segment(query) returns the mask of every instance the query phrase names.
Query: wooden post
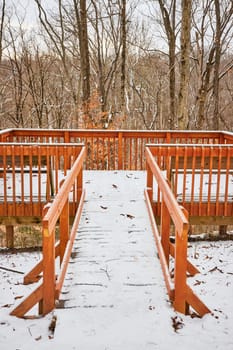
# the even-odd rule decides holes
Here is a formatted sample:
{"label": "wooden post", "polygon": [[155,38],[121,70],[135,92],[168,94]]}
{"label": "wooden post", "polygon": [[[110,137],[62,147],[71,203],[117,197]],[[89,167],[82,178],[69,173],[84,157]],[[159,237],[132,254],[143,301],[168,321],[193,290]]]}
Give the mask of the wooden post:
{"label": "wooden post", "polygon": [[122,141],[122,132],[119,132],[118,135],[118,170],[123,170],[123,166],[122,151],[123,144]]}
{"label": "wooden post", "polygon": [[147,183],[147,187],[148,195],[151,203],[152,205],[153,197],[153,174],[150,167],[148,163],[146,163],[146,172],[147,177],[146,179]]}
{"label": "wooden post", "polygon": [[83,187],[83,166],[80,170],[79,175],[78,173],[77,184],[77,206],[79,205],[80,199],[82,195]]}
{"label": "wooden post", "polygon": [[12,248],[10,249],[14,248],[14,226],[12,225],[7,225],[5,226],[6,228],[6,247],[8,248]]}
{"label": "wooden post", "polygon": [[219,228],[219,233],[220,237],[222,234],[223,236],[227,234],[227,225],[220,225]]}
{"label": "wooden post", "polygon": [[[175,310],[184,314],[188,313],[188,307],[186,302],[187,296],[186,274],[187,272],[187,233],[185,229],[181,235],[176,232],[175,245],[175,270],[174,283],[175,289],[174,306]],[[187,218],[188,214],[187,212],[183,207],[182,209]]]}
{"label": "wooden post", "polygon": [[[40,311],[44,315],[48,313],[54,309],[55,303],[55,231],[49,232],[49,229],[47,227],[43,227],[43,284],[43,298],[42,305],[40,305]],[[44,210],[44,216],[48,209],[48,205]]]}
{"label": "wooden post", "polygon": [[60,223],[59,227],[60,231],[60,266],[62,263],[63,259],[66,248],[67,243],[69,239],[69,201],[68,198],[64,206],[60,215]]}
{"label": "wooden post", "polygon": [[166,259],[168,267],[169,265],[169,261],[170,243],[170,215],[165,203],[163,199],[162,198],[161,209],[161,242],[164,252],[165,257]]}

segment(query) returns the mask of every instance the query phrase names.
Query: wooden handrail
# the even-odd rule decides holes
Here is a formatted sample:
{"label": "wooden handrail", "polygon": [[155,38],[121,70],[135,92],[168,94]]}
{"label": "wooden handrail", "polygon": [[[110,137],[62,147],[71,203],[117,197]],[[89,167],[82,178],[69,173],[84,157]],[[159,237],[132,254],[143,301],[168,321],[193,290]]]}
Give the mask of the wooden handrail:
{"label": "wooden handrail", "polygon": [[62,143],[58,144],[48,143],[43,144],[29,143],[23,144],[6,142],[0,144],[0,179],[1,183],[0,194],[2,198],[0,205],[0,215],[2,224],[8,218],[13,216],[20,218],[26,222],[27,218],[35,218],[35,222],[38,222],[42,216],[42,208],[45,203],[52,200],[54,196],[58,191],[60,178],[68,173],[70,166],[78,155],[82,147],[82,144],[68,144]]}
{"label": "wooden handrail", "polygon": [[[153,155],[150,147],[146,147],[147,177],[147,187],[145,191],[145,196],[154,235],[164,275],[166,285],[170,299],[173,303],[175,309],[180,312],[185,314],[188,313],[188,306],[190,305],[202,316],[210,311],[206,306],[193,292],[186,282],[187,276],[187,272],[194,274],[199,271],[187,260],[187,237],[189,224],[187,211],[178,204],[166,178],[159,167]],[[153,210],[153,202],[154,180],[156,181],[158,190],[161,194],[157,204],[161,206],[161,216],[160,233],[157,226]],[[170,223],[172,219],[175,229],[175,245],[173,246],[170,242]],[[169,257],[170,255],[174,257],[174,280],[169,274]],[[174,284],[174,288],[172,288],[172,284]]]}
{"label": "wooden handrail", "polygon": [[[83,147],[78,157],[75,161],[73,165],[72,169],[65,179],[59,191],[52,204],[51,204],[46,212],[42,222],[43,232],[43,299],[42,314],[46,314],[54,308],[56,295],[55,280],[55,231],[56,225],[60,217],[60,220],[66,220],[66,224],[69,228],[69,215],[65,216],[61,216],[62,211],[68,209],[69,196],[72,188],[75,192],[75,183],[79,175],[83,165],[85,154],[85,148]],[[62,240],[62,235],[65,234],[66,236],[66,232],[60,232],[60,240]],[[62,256],[61,263],[64,256],[64,252],[62,252]],[[64,227],[60,221],[60,226]],[[71,253],[71,250],[69,250],[69,257]],[[69,260],[66,256],[66,261],[70,261]],[[62,267],[66,269],[66,265]],[[60,284],[60,288],[63,286]],[[65,249],[66,251],[67,243]]]}
{"label": "wooden handrail", "polygon": [[208,144],[204,145],[194,144],[175,145],[171,144],[158,144],[156,145],[148,145],[152,156],[156,158],[159,168],[164,170],[168,179],[171,183],[173,192],[176,198],[188,211],[191,220],[198,220],[198,217],[206,218],[206,222],[212,217],[217,217],[223,221],[230,224],[232,221],[232,213],[233,205],[231,189],[231,184],[233,177],[233,144]]}
{"label": "wooden handrail", "polygon": [[71,129],[67,130],[55,129],[11,129],[4,132],[0,133],[0,140],[11,141],[23,143],[32,142],[42,143],[49,142],[62,143],[60,142],[76,143],[84,142],[87,148],[87,155],[85,164],[85,168],[91,170],[115,170],[119,169],[128,170],[145,170],[145,145],[149,143],[160,143],[183,144],[187,143],[192,144],[210,144],[233,143],[233,134],[219,131],[191,131],[155,130],[151,131],[145,130],[125,130]]}
{"label": "wooden handrail", "polygon": [[74,186],[75,180],[80,172],[81,168],[82,168],[85,156],[85,147],[82,147],[82,149],[80,153],[74,163],[72,167],[72,171],[67,175],[65,179],[52,204],[43,218],[43,229],[48,231],[51,232],[54,230],[59,217],[60,217],[62,210],[65,204],[68,199],[68,196],[71,190],[72,186]]}
{"label": "wooden handrail", "polygon": [[187,233],[189,224],[187,219],[184,214],[177,202],[175,197],[170,188],[159,167],[155,161],[150,149],[147,146],[146,151],[146,159],[147,163],[149,166],[151,171],[155,177],[160,191],[162,192],[163,200],[164,201],[172,219],[175,225],[177,231],[182,238],[182,235]]}
{"label": "wooden handrail", "polygon": [[[85,156],[85,147],[83,146],[73,165],[62,184],[53,202],[46,205],[44,209],[44,215],[42,223],[43,233],[43,254],[42,259],[27,275],[25,282],[28,283],[37,281],[39,273],[43,271],[43,283],[14,309],[10,314],[19,317],[24,317],[25,313],[29,311],[36,303],[39,303],[39,313],[44,315],[53,310],[55,306],[55,300],[59,296],[63,283],[74,240],[81,214],[85,193],[82,186],[82,178],[83,164]],[[70,221],[69,216],[69,198],[72,190],[75,203],[76,213],[74,221],[71,230],[71,234],[69,234]],[[60,228],[60,241],[58,245],[55,244],[55,230],[59,220]],[[61,269],[56,281],[56,274],[55,261],[56,257],[60,257],[60,261]]]}

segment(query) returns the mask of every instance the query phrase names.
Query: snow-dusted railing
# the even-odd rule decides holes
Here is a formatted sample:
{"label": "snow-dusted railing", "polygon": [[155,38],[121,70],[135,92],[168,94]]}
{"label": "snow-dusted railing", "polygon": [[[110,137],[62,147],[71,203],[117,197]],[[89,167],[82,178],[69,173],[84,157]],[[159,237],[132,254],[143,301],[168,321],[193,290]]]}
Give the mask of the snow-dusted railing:
{"label": "snow-dusted railing", "polygon": [[[64,280],[73,245],[81,215],[85,194],[82,184],[83,180],[83,164],[85,156],[85,147],[83,146],[70,171],[62,183],[61,186],[52,203],[44,207],[44,214],[42,222],[43,234],[43,253],[42,260],[24,277],[24,283],[32,283],[38,281],[41,271],[43,275],[43,282],[10,313],[18,317],[24,317],[27,312],[35,305],[39,302],[39,314],[44,315],[53,310],[55,306],[55,302],[59,297]],[[76,214],[73,223],[70,222],[69,208],[70,194],[72,190],[72,196],[75,202]],[[55,229],[58,224],[60,233],[59,242],[55,245]],[[57,271],[55,260],[58,256],[60,259],[60,270]]]}
{"label": "snow-dusted railing", "polygon": [[[145,195],[154,235],[157,246],[161,264],[169,297],[173,304],[175,309],[180,312],[185,314],[189,312],[189,305],[202,316],[210,312],[207,306],[198,298],[187,284],[187,273],[194,276],[198,271],[187,259],[187,240],[189,224],[188,217],[188,213],[183,207],[179,205],[171,189],[168,181],[156,161],[149,147],[146,148],[147,182],[147,187],[145,191]],[[159,202],[156,204],[160,206],[161,219],[160,222],[160,232],[158,228],[153,210],[153,200],[154,180],[157,185],[157,189],[160,193]],[[170,237],[171,221],[175,228],[175,244],[170,242]],[[174,279],[171,275],[169,268],[170,255],[174,258]]]}
{"label": "snow-dusted railing", "polygon": [[[162,144],[158,145],[148,145],[151,153],[155,158],[160,168],[165,171],[166,175],[170,182],[173,193],[177,201],[189,212],[189,216],[192,223],[207,223],[214,222],[214,220],[220,224],[232,224],[233,200],[233,144],[212,145],[186,144],[182,145]],[[160,203],[160,192],[158,191],[154,201]],[[156,215],[160,216],[159,206],[155,206]]]}
{"label": "snow-dusted railing", "polygon": [[[37,222],[42,215],[42,211],[44,204],[52,200],[59,189],[60,180],[68,173],[72,164],[79,154],[83,145],[65,144],[54,144],[50,143],[42,144],[29,143],[25,144],[13,143],[0,143],[0,219],[3,224],[7,221],[9,217],[18,217],[18,224],[23,219],[30,218],[30,222]],[[73,208],[72,213],[75,214],[75,208]]]}
{"label": "snow-dusted railing", "polygon": [[91,130],[71,129],[67,130],[53,129],[8,129],[0,132],[0,139],[3,142],[13,142],[26,143],[30,142],[43,143],[49,142],[58,143],[78,143],[82,142],[86,145],[87,153],[85,164],[86,170],[145,170],[145,145],[149,143],[159,144],[157,143],[188,144],[216,144],[233,143],[233,134],[225,132],[215,131],[149,131],[145,130],[141,131],[135,130],[99,130],[95,129]]}

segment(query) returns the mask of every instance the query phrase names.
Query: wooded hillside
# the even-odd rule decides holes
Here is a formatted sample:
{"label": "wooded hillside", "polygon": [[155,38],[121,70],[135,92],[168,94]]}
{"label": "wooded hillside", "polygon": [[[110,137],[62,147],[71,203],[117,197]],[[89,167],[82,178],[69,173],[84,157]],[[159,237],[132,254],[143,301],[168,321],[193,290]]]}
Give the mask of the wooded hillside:
{"label": "wooded hillside", "polygon": [[0,127],[79,128],[170,129],[218,129],[233,130],[233,0],[171,0],[58,0],[52,8],[48,8],[43,1],[33,0],[37,15],[38,22],[32,27],[26,26],[27,9],[17,4],[10,6],[6,0],[0,0]]}

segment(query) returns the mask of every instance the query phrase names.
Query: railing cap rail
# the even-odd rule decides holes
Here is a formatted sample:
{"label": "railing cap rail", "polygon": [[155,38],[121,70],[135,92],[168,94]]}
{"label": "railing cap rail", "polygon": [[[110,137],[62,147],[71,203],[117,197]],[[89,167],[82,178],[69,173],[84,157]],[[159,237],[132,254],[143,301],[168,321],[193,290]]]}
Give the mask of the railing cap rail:
{"label": "railing cap rail", "polygon": [[83,147],[84,145],[85,144],[81,142],[79,143],[75,143],[75,146],[73,142],[67,143],[68,142],[58,143],[54,142],[48,143],[49,142],[44,143],[30,142],[25,143],[11,142],[0,142],[0,147],[3,146],[9,146],[26,147],[30,146],[37,147],[47,147],[51,146],[62,147]]}
{"label": "railing cap rail", "polygon": [[100,132],[109,133],[113,132],[122,133],[133,133],[131,132],[140,133],[152,133],[157,134],[155,133],[161,134],[165,133],[178,134],[201,134],[199,135],[208,134],[212,135],[215,134],[222,135],[227,134],[225,135],[233,136],[233,132],[228,131],[210,130],[173,130],[169,129],[159,130],[142,130],[134,129],[136,130],[124,129],[62,129],[30,128],[10,128],[8,129],[4,129],[0,131],[0,135],[1,134],[12,132],[20,132],[24,131],[43,132],[49,133],[58,132],[62,133],[67,132],[84,132],[86,133],[91,132],[95,133],[95,132],[99,133]]}
{"label": "railing cap rail", "polygon": [[161,185],[160,189],[162,193],[163,198],[169,211],[170,215],[172,219],[175,224],[178,234],[182,237],[183,233],[188,231],[189,223],[180,206],[177,202],[175,197],[169,186],[167,181],[162,174],[160,169],[151,152],[149,148],[147,146],[146,151],[146,155],[147,161],[150,167],[153,174]]}
{"label": "railing cap rail", "polygon": [[79,173],[82,167],[85,155],[86,150],[85,146],[82,146],[82,148],[71,169],[67,176],[66,176],[62,186],[60,188],[54,200],[50,206],[42,221],[42,224],[44,229],[48,229],[48,232],[51,232],[55,227],[57,221],[60,215],[62,209],[69,195],[69,193],[74,183],[74,180]]}
{"label": "railing cap rail", "polygon": [[162,148],[169,148],[167,147],[174,148],[182,148],[186,147],[190,148],[197,147],[202,148],[200,147],[207,148],[226,148],[233,147],[233,144],[212,144],[192,143],[186,143],[188,144],[182,143],[170,143],[149,143],[144,146],[151,148],[161,147]]}

